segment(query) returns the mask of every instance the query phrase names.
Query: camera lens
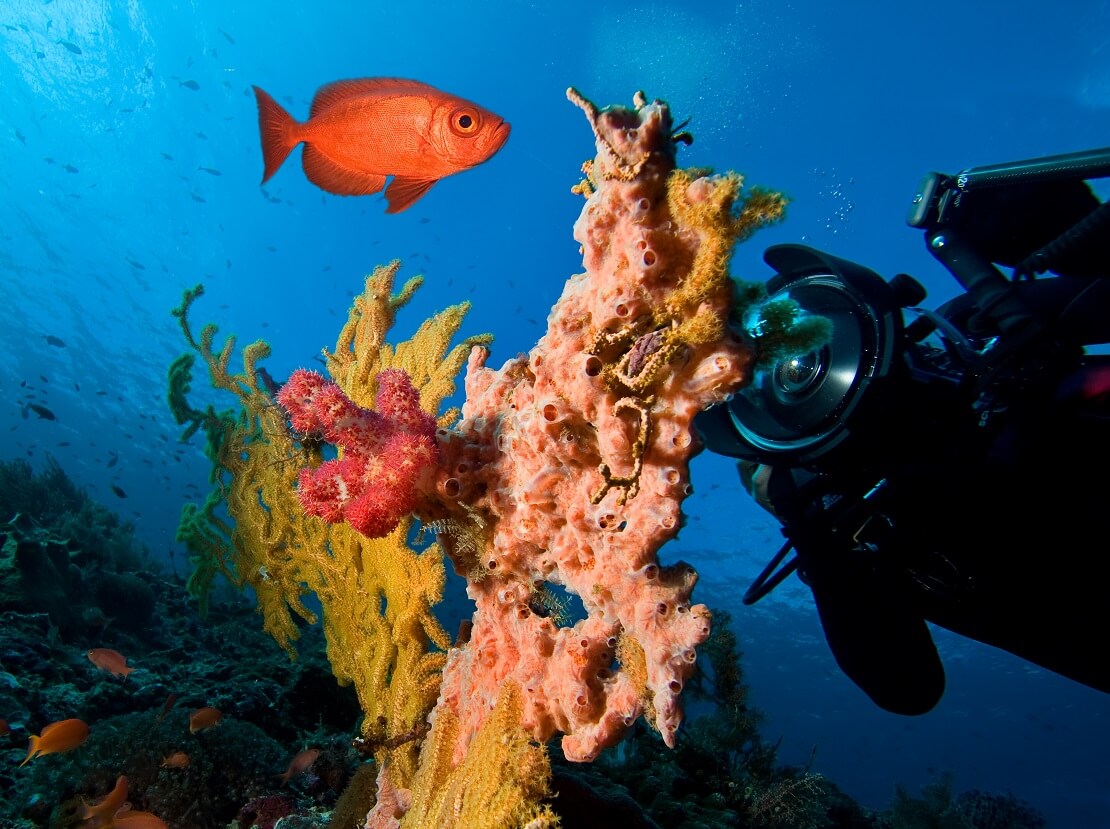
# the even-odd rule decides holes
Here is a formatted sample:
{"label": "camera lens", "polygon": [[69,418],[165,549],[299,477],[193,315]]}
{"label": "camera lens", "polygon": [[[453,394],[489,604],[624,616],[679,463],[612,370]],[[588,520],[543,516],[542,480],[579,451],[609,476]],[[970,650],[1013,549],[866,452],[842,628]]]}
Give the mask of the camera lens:
{"label": "camera lens", "polygon": [[789,355],[756,375],[729,403],[729,414],[741,447],[739,455],[770,464],[807,465],[842,443],[856,427],[855,415],[871,383],[889,371],[901,322],[900,313],[889,299],[889,286],[876,275],[860,267],[858,274],[811,273],[778,281],[768,302],[790,297],[806,314],[820,316],[830,321],[832,334],[823,347],[805,353]]}
{"label": "camera lens", "polygon": [[824,362],[821,358],[821,352],[811,351],[803,355],[790,357],[780,362],[775,368],[773,374],[775,383],[783,396],[796,396],[805,394],[810,388],[819,383],[824,372]]}

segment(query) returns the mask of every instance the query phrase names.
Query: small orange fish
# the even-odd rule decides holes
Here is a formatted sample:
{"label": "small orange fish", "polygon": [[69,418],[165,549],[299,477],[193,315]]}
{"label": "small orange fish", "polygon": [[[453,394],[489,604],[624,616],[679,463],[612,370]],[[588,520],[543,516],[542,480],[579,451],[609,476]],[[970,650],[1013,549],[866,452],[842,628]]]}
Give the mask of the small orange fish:
{"label": "small orange fish", "polygon": [[164,757],[160,765],[167,768],[184,768],[188,766],[190,759],[186,753],[181,751],[176,751]]}
{"label": "small orange fish", "polygon": [[125,775],[119,775],[113,790],[97,803],[93,805],[84,802],[84,807],[82,819],[88,821],[94,819],[98,821],[95,825],[101,828],[112,825],[114,816],[125,804],[128,791],[128,781]]}
{"label": "small orange fish", "polygon": [[30,737],[29,750],[20,767],[35,757],[49,754],[66,752],[75,749],[85,742],[89,734],[89,727],[83,720],[73,718],[50,723],[43,728],[40,735]]}
{"label": "small orange fish", "polygon": [[3,719],[0,719],[0,736],[5,736],[10,733],[10,728],[7,721]]}
{"label": "small orange fish", "polygon": [[125,657],[117,651],[107,648],[95,648],[87,651],[87,658],[98,668],[108,672],[115,676],[128,676],[134,669],[127,666]]}
{"label": "small orange fish", "polygon": [[[167,825],[162,819],[150,812],[127,809],[128,779],[121,774],[117,779],[115,786],[102,800],[94,805],[84,804],[83,819],[86,823],[99,829],[150,829],[168,829]],[[91,825],[88,821],[96,819]]]}
{"label": "small orange fish", "polygon": [[263,184],[272,177],[296,145],[304,143],[302,163],[307,178],[321,189],[339,195],[368,195],[382,190],[388,176],[394,177],[385,191],[389,214],[406,210],[440,179],[488,161],[503,145],[510,134],[510,125],[501,117],[469,101],[417,81],[397,78],[367,78],[334,82],[319,88],[313,100],[308,121],[298,122],[267,93],[255,85],[264,163]]}
{"label": "small orange fish", "polygon": [[[115,814],[111,825],[117,829],[169,829],[168,825],[160,818],[151,812],[131,810],[121,810]],[[103,824],[99,829],[104,829]]]}
{"label": "small orange fish", "polygon": [[189,718],[189,731],[193,733],[217,726],[222,721],[222,713],[217,709],[210,707],[203,707],[193,712]]}
{"label": "small orange fish", "polygon": [[306,749],[301,751],[293,757],[288,766],[287,770],[279,775],[283,785],[288,782],[291,778],[299,775],[305,772],[309,769],[319,756],[321,752],[317,749]]}

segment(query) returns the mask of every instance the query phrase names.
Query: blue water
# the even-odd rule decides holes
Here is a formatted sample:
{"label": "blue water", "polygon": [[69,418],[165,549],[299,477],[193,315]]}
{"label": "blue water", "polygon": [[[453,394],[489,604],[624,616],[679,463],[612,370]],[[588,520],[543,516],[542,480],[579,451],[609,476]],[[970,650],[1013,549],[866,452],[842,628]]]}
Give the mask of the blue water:
{"label": "blue water", "polygon": [[[493,365],[532,346],[566,277],[581,269],[571,227],[583,202],[569,191],[594,146],[583,115],[563,95],[570,84],[600,104],[629,103],[637,88],[668,101],[696,138],[679,163],[733,169],[792,198],[786,223],[762,232],[737,251],[733,272],[753,281],[769,276],[760,254],[772,242],[800,241],[866,264],[883,275],[911,272],[939,302],[957,289],[903,220],[922,174],[1110,145],[1110,6],[1103,0],[913,4],[797,2],[688,3],[340,2],[320,4],[7,0],[0,8],[0,281],[3,287],[0,363],[2,458],[25,457],[39,468],[51,454],[77,482],[129,520],[155,556],[183,565],[173,535],[182,501],[206,485],[207,468],[196,447],[181,447],[164,401],[166,367],[184,349],[171,311],[186,288],[203,281],[207,292],[193,312],[246,342],[264,336],[275,348],[267,367],[279,378],[332,345],[351,298],[373,266],[400,257],[403,277],[423,273],[428,281],[396,329],[404,336],[431,311],[466,298],[475,303],[464,331],[495,333]],[[699,599],[733,611],[754,703],[768,714],[763,735],[782,739],[781,760],[804,763],[816,746],[814,766],[867,806],[887,807],[898,783],[915,793],[941,771],[954,772],[954,788],[1011,792],[1037,806],[1056,827],[1110,827],[1110,698],[991,648],[937,631],[950,683],[937,710],[916,719],[882,713],[841,674],[830,658],[806,590],[794,580],[755,607],[741,607],[737,597],[779,542],[777,527],[738,489],[731,461],[703,454],[695,461],[689,525],[663,556],[684,557],[700,569]],[[479,102],[513,123],[509,143],[487,164],[445,180],[406,213],[385,216],[382,196],[342,199],[307,183],[295,156],[264,186],[252,84],[260,85],[302,119],[315,90],[326,81],[360,76],[414,77]],[[58,420],[24,417],[28,400],[50,408]]]}

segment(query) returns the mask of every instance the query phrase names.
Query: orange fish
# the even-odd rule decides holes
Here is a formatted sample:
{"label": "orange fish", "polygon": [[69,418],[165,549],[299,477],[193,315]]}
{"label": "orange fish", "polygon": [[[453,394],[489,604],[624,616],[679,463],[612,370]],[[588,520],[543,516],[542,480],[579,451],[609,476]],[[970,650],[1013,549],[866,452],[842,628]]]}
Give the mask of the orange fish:
{"label": "orange fish", "polygon": [[10,733],[10,728],[6,720],[0,718],[0,736],[4,736]]}
{"label": "orange fish", "polygon": [[339,195],[364,195],[378,192],[385,186],[388,175],[394,177],[385,191],[389,214],[406,210],[440,179],[488,161],[502,146],[510,134],[510,125],[501,117],[473,103],[417,81],[395,78],[367,78],[334,82],[319,88],[313,100],[308,121],[298,122],[267,93],[255,85],[264,163],[263,184],[272,177],[296,145],[304,143],[302,163],[307,178],[321,189]]}
{"label": "orange fish", "polygon": [[84,804],[83,821],[96,820],[91,825],[99,829],[162,829],[168,829],[167,824],[151,812],[130,810],[126,805],[128,790],[128,779],[120,774],[113,790],[95,805]]}
{"label": "orange fish", "polygon": [[108,672],[115,676],[128,676],[134,669],[127,666],[125,657],[117,651],[107,648],[95,648],[87,651],[87,658],[98,668]]}
{"label": "orange fish", "polygon": [[85,722],[79,719],[73,718],[55,722],[45,726],[39,736],[31,735],[28,754],[20,766],[24,765],[34,757],[49,754],[66,752],[81,746],[89,736],[89,727]]}
{"label": "orange fish", "polygon": [[160,818],[151,812],[130,810],[121,810],[115,814],[111,825],[118,829],[169,829],[166,823]]}
{"label": "orange fish", "polygon": [[160,767],[175,768],[184,768],[188,766],[190,759],[186,753],[181,751],[176,751],[164,757]]}
{"label": "orange fish", "polygon": [[126,776],[120,775],[117,779],[115,786],[104,798],[94,805],[84,804],[82,820],[88,821],[95,818],[98,822],[94,824],[102,829],[113,824],[114,815],[125,805],[128,791],[128,781]]}
{"label": "orange fish", "polygon": [[300,775],[309,769],[319,756],[321,752],[317,749],[304,749],[292,758],[286,771],[279,775],[283,785],[289,781],[292,777]]}
{"label": "orange fish", "polygon": [[195,734],[196,732],[217,726],[222,721],[222,713],[217,709],[210,707],[203,707],[193,712],[189,718],[189,728],[190,732]]}

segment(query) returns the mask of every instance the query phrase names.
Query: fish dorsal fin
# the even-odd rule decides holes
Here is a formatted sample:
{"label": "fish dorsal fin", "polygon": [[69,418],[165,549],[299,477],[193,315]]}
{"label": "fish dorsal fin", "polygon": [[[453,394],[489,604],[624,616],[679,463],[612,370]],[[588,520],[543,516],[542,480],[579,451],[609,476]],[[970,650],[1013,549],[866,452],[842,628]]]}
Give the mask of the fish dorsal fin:
{"label": "fish dorsal fin", "polygon": [[425,194],[431,186],[435,184],[438,179],[420,179],[401,177],[394,177],[384,193],[389,204],[386,213],[397,213],[406,209]]}
{"label": "fish dorsal fin", "polygon": [[400,78],[363,78],[337,81],[325,85],[320,88],[313,99],[310,110],[310,118],[338,103],[359,95],[406,91],[432,93],[443,95],[439,91],[425,83],[413,80]]}

